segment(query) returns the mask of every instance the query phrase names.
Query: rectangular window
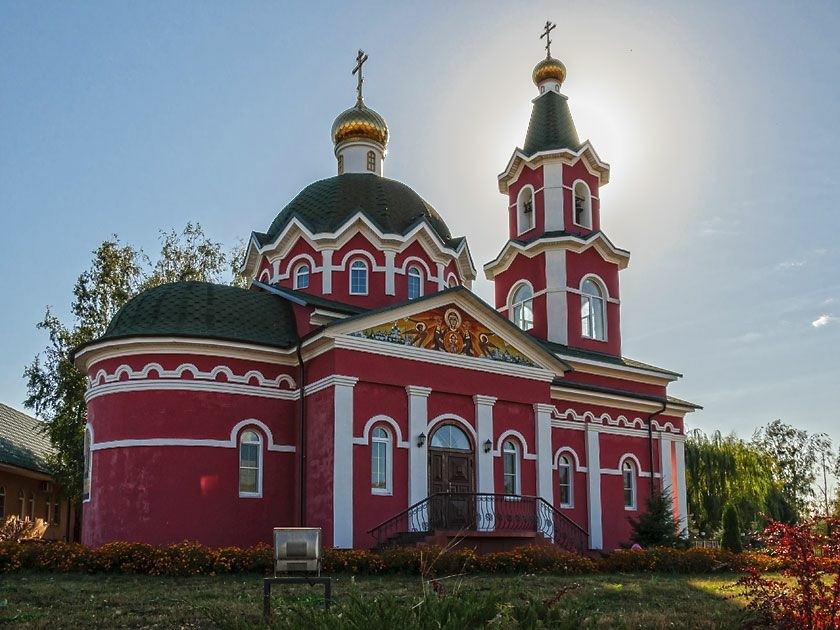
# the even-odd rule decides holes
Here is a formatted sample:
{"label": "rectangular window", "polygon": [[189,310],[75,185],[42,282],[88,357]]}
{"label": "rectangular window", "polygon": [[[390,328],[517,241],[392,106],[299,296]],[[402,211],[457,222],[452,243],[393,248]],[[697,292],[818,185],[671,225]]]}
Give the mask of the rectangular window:
{"label": "rectangular window", "polygon": [[53,519],[53,524],[59,526],[61,523],[61,503],[57,496],[54,500]]}
{"label": "rectangular window", "polygon": [[516,486],[517,476],[516,466],[517,462],[517,456],[516,452],[506,452],[504,455],[504,494],[517,494],[517,490]]}
{"label": "rectangular window", "polygon": [[372,489],[385,491],[387,488],[387,443],[383,442],[373,442],[372,447]]}
{"label": "rectangular window", "polygon": [[240,493],[255,494],[259,492],[258,483],[258,465],[260,444],[242,443],[240,446]]}
{"label": "rectangular window", "polygon": [[559,469],[560,476],[559,483],[559,488],[560,502],[561,506],[571,506],[572,502],[571,491],[571,470],[569,465],[561,465]]}
{"label": "rectangular window", "polygon": [[626,509],[635,509],[635,484],[634,471],[631,469],[626,469],[623,471],[624,485],[624,503]]}

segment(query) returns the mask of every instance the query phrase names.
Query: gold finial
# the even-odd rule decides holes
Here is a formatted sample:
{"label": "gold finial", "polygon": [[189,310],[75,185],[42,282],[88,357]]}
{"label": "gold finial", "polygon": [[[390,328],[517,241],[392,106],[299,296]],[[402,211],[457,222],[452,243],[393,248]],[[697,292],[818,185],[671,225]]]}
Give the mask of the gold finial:
{"label": "gold finial", "polygon": [[361,104],[363,102],[362,87],[363,83],[362,66],[368,59],[368,57],[363,50],[359,49],[356,59],[357,63],[351,74],[358,74],[357,89],[357,104]]}
{"label": "gold finial", "polygon": [[540,38],[541,39],[546,38],[546,58],[550,58],[550,44],[551,46],[550,31],[556,28],[556,24],[552,24],[548,19],[544,27],[544,31]]}

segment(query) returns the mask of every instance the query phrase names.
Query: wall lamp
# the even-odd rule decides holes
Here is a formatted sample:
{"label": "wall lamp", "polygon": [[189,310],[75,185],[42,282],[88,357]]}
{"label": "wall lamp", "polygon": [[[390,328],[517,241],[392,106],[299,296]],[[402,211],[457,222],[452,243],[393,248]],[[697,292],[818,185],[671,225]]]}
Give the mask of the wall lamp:
{"label": "wall lamp", "polygon": [[484,452],[489,454],[492,449],[492,443],[490,439],[487,439],[483,444]]}
{"label": "wall lamp", "polygon": [[418,447],[422,447],[425,445],[426,441],[426,437],[425,433],[422,433],[418,435],[417,440],[417,445]]}

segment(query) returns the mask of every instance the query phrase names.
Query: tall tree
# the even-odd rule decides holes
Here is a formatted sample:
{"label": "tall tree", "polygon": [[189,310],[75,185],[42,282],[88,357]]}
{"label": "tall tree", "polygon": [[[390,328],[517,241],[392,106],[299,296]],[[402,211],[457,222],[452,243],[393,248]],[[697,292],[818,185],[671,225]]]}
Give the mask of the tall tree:
{"label": "tall tree", "polygon": [[753,443],[769,454],[774,465],[774,474],[781,480],[784,497],[791,504],[798,519],[806,516],[815,498],[815,484],[824,456],[830,462],[834,461],[831,442],[825,433],[810,434],[802,429],[798,429],[777,419],[754,433]]}
{"label": "tall tree", "polygon": [[83,467],[83,446],[86,411],[84,396],[87,387],[86,376],[77,370],[69,358],[74,348],[103,334],[112,318],[123,305],[141,290],[167,282],[182,280],[218,281],[227,270],[227,257],[220,244],[212,241],[205,236],[200,225],[188,223],[183,232],[161,231],[161,253],[153,264],[141,250],[121,243],[116,235],[105,241],[94,251],[90,268],[80,275],[74,286],[71,306],[72,322],[64,323],[48,307],[43,320],[36,326],[48,333],[49,343],[24,371],[28,394],[25,405],[46,421],[45,432],[56,450],[48,462],[67,496],[76,501],[81,495]]}

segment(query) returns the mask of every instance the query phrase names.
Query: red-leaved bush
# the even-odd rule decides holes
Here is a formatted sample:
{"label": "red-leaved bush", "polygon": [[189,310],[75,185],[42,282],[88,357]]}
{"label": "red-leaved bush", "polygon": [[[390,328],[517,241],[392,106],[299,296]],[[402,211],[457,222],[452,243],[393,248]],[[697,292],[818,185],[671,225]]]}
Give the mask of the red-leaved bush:
{"label": "red-leaved bush", "polygon": [[795,526],[772,522],[764,531],[764,539],[768,547],[778,556],[785,560],[785,569],[781,572],[790,579],[785,581],[764,578],[756,567],[748,567],[746,575],[739,581],[749,601],[748,608],[756,613],[763,622],[779,628],[812,629],[840,629],[840,519],[817,517]]}

